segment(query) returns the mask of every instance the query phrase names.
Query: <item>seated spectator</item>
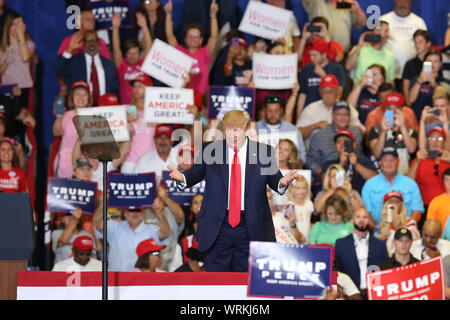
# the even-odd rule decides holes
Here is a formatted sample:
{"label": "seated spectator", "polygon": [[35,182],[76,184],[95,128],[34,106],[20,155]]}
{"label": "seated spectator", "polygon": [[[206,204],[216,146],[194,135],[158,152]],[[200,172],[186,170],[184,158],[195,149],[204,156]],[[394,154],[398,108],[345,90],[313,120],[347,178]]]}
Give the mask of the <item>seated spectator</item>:
{"label": "seated spectator", "polygon": [[347,102],[358,110],[360,122],[364,124],[366,121],[367,116],[371,111],[380,106],[380,101],[378,97],[378,90],[383,83],[385,83],[386,75],[384,67],[379,64],[372,64],[367,69],[360,82],[354,85],[352,90],[347,98]]}
{"label": "seated spectator", "polygon": [[414,219],[406,217],[406,207],[404,203],[402,194],[394,190],[393,190],[385,194],[383,201],[383,205],[381,215],[381,219],[379,225],[379,234],[378,239],[386,241],[387,250],[390,255],[395,249],[393,242],[395,233],[398,229],[404,228],[408,229],[411,233],[414,240],[420,237],[420,234],[417,223]]}
{"label": "seated spectator", "polygon": [[185,227],[181,235],[180,234],[180,239],[195,234],[195,226],[197,219],[198,214],[201,208],[203,198],[203,194],[198,193],[191,200],[188,210],[184,210],[185,214],[184,213],[185,221]]}
{"label": "seated spectator", "polygon": [[[165,12],[160,0],[154,0],[150,1],[146,0],[140,0],[138,6],[136,10],[136,18],[139,15],[143,15],[146,20],[146,24],[150,33],[152,39],[159,39],[166,42],[165,25]],[[146,32],[145,27],[139,25],[141,28],[138,38],[145,37],[144,33]]]}
{"label": "seated spectator", "polygon": [[352,132],[346,129],[342,129],[335,134],[333,138],[338,157],[336,159],[328,161],[322,166],[322,171],[326,171],[329,166],[336,163],[340,165],[346,172],[348,179],[351,184],[352,188],[360,193],[365,182],[367,180],[373,177],[377,174],[377,170],[371,161],[364,157],[357,155],[355,151],[357,147],[356,141]]}
{"label": "seated spectator", "polygon": [[54,262],[55,264],[59,262],[64,260],[69,259],[72,253],[72,245],[77,237],[87,237],[93,242],[93,246],[90,253],[95,255],[95,248],[97,247],[95,244],[95,240],[92,234],[84,230],[83,231],[82,216],[83,213],[81,209],[77,207],[72,213],[66,214],[63,218],[61,223],[58,229],[52,231],[52,249],[55,256]]}
{"label": "seated spectator", "polygon": [[120,36],[121,17],[117,12],[112,19],[113,30],[112,33],[113,60],[117,68],[117,72],[119,84],[120,98],[121,104],[128,104],[132,101],[133,95],[133,88],[129,82],[133,80],[142,73],[141,67],[150,49],[153,42],[145,18],[142,14],[137,13],[137,23],[143,29],[144,39],[142,45],[136,40],[132,39],[127,39],[123,44],[123,54],[122,52]]}
{"label": "seated spectator", "polygon": [[136,253],[138,258],[135,264],[135,268],[132,272],[165,272],[160,268],[162,260],[161,257],[161,252],[167,245],[158,245],[154,239],[150,238],[139,243],[136,249]]}
{"label": "seated spectator", "polygon": [[[441,232],[444,232],[445,236],[447,233],[444,229],[448,224],[450,213],[448,209],[450,208],[450,169],[446,169],[442,174],[442,178],[445,190],[442,194],[432,199],[428,207],[427,216],[427,220],[434,218],[441,222]],[[448,237],[444,237],[445,239],[450,240]]]}
{"label": "seated spectator", "polygon": [[431,72],[427,73],[424,72],[423,68],[419,75],[411,80],[408,100],[411,105],[416,115],[417,119],[420,119],[423,108],[428,105],[432,105],[432,97],[435,90],[442,87],[440,83],[447,84],[450,82],[442,76],[442,72],[443,60],[441,52],[435,49],[432,49],[427,52],[424,58],[424,62],[431,62]]}
{"label": "seated spectator", "polygon": [[318,16],[323,16],[329,21],[330,27],[330,35],[331,39],[342,44],[342,45],[347,52],[351,44],[351,37],[352,27],[356,26],[360,28],[366,25],[366,15],[359,5],[358,1],[353,0],[347,1],[351,3],[351,8],[348,10],[337,9],[336,6],[337,1],[329,0],[325,1],[315,0],[302,0],[303,7],[308,14],[310,20]]}
{"label": "seated spectator", "polygon": [[[338,91],[339,83],[337,79],[334,75],[330,74],[321,78],[319,89],[319,92],[321,99],[312,103],[305,108],[298,119],[296,125],[305,140],[307,148],[309,148],[309,143],[314,133],[332,123],[332,111],[333,107],[338,101]],[[360,130],[362,134],[365,132],[365,128],[359,120],[358,117],[358,112],[353,106],[349,105],[350,111],[350,124],[351,126]],[[288,108],[286,108],[286,109],[288,113]]]}
{"label": "seated spectator", "polygon": [[411,253],[419,260],[424,260],[440,256],[444,257],[450,255],[450,241],[441,238],[442,234],[442,225],[440,221],[434,218],[426,220],[423,225],[422,232],[422,238],[414,240],[411,247]]}
{"label": "seated spectator", "polygon": [[[100,56],[100,43],[98,35],[95,31],[87,31],[81,36],[73,36],[68,47],[57,59],[54,69],[55,74],[59,77],[65,79],[66,86],[70,87],[78,81],[84,81],[89,83],[95,106],[100,96],[106,93],[112,93],[119,96],[117,71],[115,63],[108,59]],[[76,50],[80,49],[82,44],[84,44],[84,48],[83,52],[75,54]]]}
{"label": "seated spectator", "polygon": [[55,137],[61,137],[61,144],[55,162],[55,168],[56,176],[70,178],[72,175],[72,153],[78,138],[75,126],[73,124],[73,117],[77,115],[77,109],[82,108],[91,107],[93,103],[93,99],[90,93],[90,88],[89,84],[83,81],[78,81],[73,84],[68,100],[68,110],[63,113],[65,114],[55,114],[56,118],[53,127],[53,133]]}
{"label": "seated spectator", "polygon": [[387,110],[392,110],[394,120],[393,122],[384,117],[380,125],[373,126],[368,134],[368,139],[370,150],[374,157],[379,158],[382,151],[385,147],[390,147],[395,148],[400,158],[399,172],[404,175],[408,174],[409,169],[410,155],[414,153],[417,149],[418,133],[413,129],[408,127],[406,123],[404,110],[408,109],[408,107],[404,107],[404,99],[402,95],[398,93],[393,93],[386,96],[385,106]]}
{"label": "seated spectator", "polygon": [[388,258],[385,242],[377,239],[370,230],[370,213],[364,208],[357,209],[352,218],[354,228],[353,233],[343,238],[336,240],[335,249],[335,258],[337,262],[338,270],[348,275],[354,283],[358,289],[362,291],[363,298],[367,298],[366,293],[367,286],[366,279],[366,274],[370,266],[376,265]]}
{"label": "seated spectator", "polygon": [[394,243],[394,252],[391,257],[387,258],[378,265],[381,270],[383,270],[400,267],[418,262],[418,260],[411,254],[410,249],[413,241],[413,237],[410,231],[406,228],[401,228],[395,231],[393,245]]}
{"label": "seated spectator", "polygon": [[[350,52],[346,61],[345,66],[346,70],[350,71],[354,70],[353,81],[356,84],[360,82],[369,66],[373,64],[380,64],[386,69],[386,82],[393,82],[395,78],[395,58],[392,52],[386,48],[386,43],[389,36],[389,25],[386,21],[381,21],[380,29],[375,29],[367,31],[361,34],[358,44]],[[364,41],[365,37],[368,34],[378,35],[382,38],[380,42],[370,43]]]}
{"label": "seated spectator", "polygon": [[345,237],[353,232],[353,225],[349,220],[350,218],[347,203],[344,198],[339,195],[332,195],[326,200],[323,213],[323,221],[316,222],[311,229],[308,240],[309,244],[320,244],[324,243],[328,244],[335,245],[336,240]]}
{"label": "seated spectator", "polygon": [[229,86],[239,86],[248,87],[250,83],[252,76],[252,64],[250,59],[249,59],[247,50],[248,48],[247,42],[243,38],[239,37],[240,38],[232,38],[238,40],[237,43],[233,43],[233,39],[229,47],[228,52],[224,66],[223,72],[225,79],[225,84]]}
{"label": "seated spectator", "polygon": [[[142,209],[125,209],[125,221],[115,221],[110,218],[107,222],[107,227],[108,233],[107,237],[109,249],[108,260],[109,266],[111,271],[132,271],[137,260],[136,248],[136,244],[148,238],[153,238],[160,245],[167,245],[169,241],[170,229],[167,221],[165,217],[162,213],[156,213],[158,221],[158,225],[143,223],[144,213]],[[95,213],[93,219],[94,224],[98,238],[103,238],[103,204],[100,204]]]}
{"label": "seated spectator", "polygon": [[188,249],[186,254],[188,258],[188,261],[187,261],[182,265],[173,272],[204,272],[205,270],[204,264],[206,253],[204,252],[199,252],[198,249],[198,242],[194,247],[194,245],[190,248]]}
{"label": "seated spectator", "polygon": [[393,147],[387,147],[381,152],[380,161],[381,173],[367,181],[364,185],[362,191],[362,196],[366,208],[371,214],[376,223],[380,223],[384,196],[389,191],[395,190],[402,194],[403,202],[407,209],[407,216],[413,218],[417,223],[421,218],[421,214],[424,210],[421,194],[416,182],[410,178],[400,174],[398,170],[399,164],[398,153]]}
{"label": "seated spectator", "polygon": [[430,47],[432,43],[432,37],[430,31],[419,29],[414,32],[413,37],[414,45],[416,53],[416,57],[412,58],[406,62],[403,69],[402,78],[402,85],[403,93],[406,99],[406,105],[411,106],[409,99],[409,92],[411,80],[419,76],[422,70],[424,58]]}
{"label": "seated spectator", "polygon": [[357,146],[355,150],[357,155],[362,155],[362,135],[359,130],[350,126],[350,121],[351,115],[350,106],[344,101],[337,101],[333,107],[331,115],[332,120],[330,124],[325,127],[311,137],[309,148],[307,155],[307,165],[312,171],[313,177],[320,177],[323,173],[323,167],[325,163],[338,158],[338,156],[333,139],[336,133],[341,130],[344,129],[350,130],[355,138]]}
{"label": "seated spectator", "polygon": [[[319,38],[324,40],[330,44],[330,61],[340,63],[344,58],[344,50],[341,43],[334,41],[332,41],[329,35],[329,21],[324,17],[318,16],[313,18],[310,23],[305,23],[303,30],[301,39],[299,47],[297,51],[298,56],[301,63],[301,68],[311,63],[311,60],[309,52],[309,45],[310,41]],[[320,32],[310,32],[307,30],[309,26],[318,27],[320,28]]]}
{"label": "seated spectator", "polygon": [[337,78],[339,85],[337,88],[337,100],[340,100],[346,83],[344,70],[341,65],[330,61],[329,56],[329,44],[323,39],[318,38],[310,41],[309,50],[311,59],[311,63],[303,67],[299,75],[300,93],[297,106],[297,119],[299,119],[304,108],[311,104],[313,102],[320,100],[319,89],[321,78],[328,74],[332,74]]}
{"label": "seated spectator", "polygon": [[102,272],[102,262],[96,259],[91,256],[93,248],[94,242],[90,237],[86,236],[78,236],[73,242],[72,247],[72,251],[73,257],[57,262],[51,271],[70,272],[86,271],[95,272]]}
{"label": "seated spectator", "polygon": [[165,5],[166,17],[166,27],[165,27],[167,42],[172,46],[196,60],[190,71],[190,81],[187,88],[189,88],[198,90],[202,94],[208,90],[209,82],[209,65],[212,59],[212,55],[218,38],[218,25],[216,15],[219,9],[218,5],[215,1],[211,2],[210,13],[211,27],[210,36],[206,46],[202,47],[204,31],[202,26],[194,23],[186,26],[185,31],[185,36],[184,41],[186,45],[186,48],[180,45],[177,40],[173,31],[172,4],[172,0],[171,0]]}
{"label": "seated spectator", "polygon": [[19,168],[19,162],[13,143],[8,139],[4,139],[0,141],[0,191],[7,193],[23,193],[28,192],[28,187],[26,172]]}
{"label": "seated spectator", "polygon": [[[364,207],[364,203],[359,192],[353,189],[351,184],[345,171],[340,165],[336,164],[332,164],[327,168],[323,178],[322,190],[316,195],[314,203],[315,212],[319,214],[324,213],[324,209],[327,199],[333,195],[338,194],[342,196],[346,200],[349,213],[349,217],[352,217],[354,212],[360,208]],[[343,185],[338,185],[338,182],[336,178],[338,171],[344,171],[344,181]]]}

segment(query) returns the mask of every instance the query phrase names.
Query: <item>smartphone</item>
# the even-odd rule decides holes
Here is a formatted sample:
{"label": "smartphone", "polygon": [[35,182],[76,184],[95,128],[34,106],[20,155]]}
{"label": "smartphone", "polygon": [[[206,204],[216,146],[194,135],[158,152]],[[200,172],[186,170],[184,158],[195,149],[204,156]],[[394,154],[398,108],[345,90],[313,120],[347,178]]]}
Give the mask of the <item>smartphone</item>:
{"label": "smartphone", "polygon": [[440,151],[436,150],[430,151],[432,150],[427,150],[428,154],[428,158],[436,159],[437,158],[440,156]]}
{"label": "smartphone", "polygon": [[231,46],[239,46],[239,38],[237,37],[233,37],[231,40]]}
{"label": "smartphone", "polygon": [[392,222],[393,220],[394,214],[396,213],[397,209],[395,205],[388,205],[387,209],[387,213],[388,217],[387,218],[388,222]]}
{"label": "smartphone", "polygon": [[345,174],[344,170],[337,170],[336,175],[336,183],[338,187],[340,187],[344,186],[344,174]]}
{"label": "smartphone", "polygon": [[423,64],[423,72],[426,73],[431,73],[432,71],[432,62],[428,61],[425,61]]}
{"label": "smartphone", "polygon": [[441,115],[440,114],[440,109],[436,108],[432,108],[428,110],[428,112],[433,114],[437,116]]}
{"label": "smartphone", "polygon": [[344,148],[345,152],[349,153],[350,154],[354,152],[353,143],[353,142],[349,140],[345,140],[344,143]]}
{"label": "smartphone", "polygon": [[137,119],[137,110],[136,106],[130,106],[129,105],[128,112],[130,115],[132,119]]}
{"label": "smartphone", "polygon": [[432,250],[434,251],[438,250],[437,249],[436,245],[432,244],[428,244],[428,246],[427,247]]}
{"label": "smartphone", "polygon": [[317,32],[317,33],[321,32],[321,28],[322,27],[318,26],[309,25],[306,29],[307,31],[312,33],[313,32]]}
{"label": "smartphone", "polygon": [[375,43],[380,43],[381,41],[381,36],[379,34],[375,34],[369,33],[364,36],[364,42]]}
{"label": "smartphone", "polygon": [[295,212],[294,204],[289,204],[286,209],[286,212],[284,216],[287,219],[289,219]]}
{"label": "smartphone", "polygon": [[341,2],[337,2],[336,5],[336,9],[350,9],[351,7],[351,3],[350,3],[343,1]]}
{"label": "smartphone", "polygon": [[370,85],[373,84],[373,73],[371,69],[367,69],[369,70],[366,70],[366,74],[368,77],[367,83]]}
{"label": "smartphone", "polygon": [[394,111],[392,110],[386,110],[385,113],[385,119],[391,122],[391,125],[390,123],[389,127],[393,127],[394,117]]}
{"label": "smartphone", "polygon": [[55,98],[54,106],[55,114],[58,115],[64,114],[65,108],[65,101],[64,97],[59,96]]}

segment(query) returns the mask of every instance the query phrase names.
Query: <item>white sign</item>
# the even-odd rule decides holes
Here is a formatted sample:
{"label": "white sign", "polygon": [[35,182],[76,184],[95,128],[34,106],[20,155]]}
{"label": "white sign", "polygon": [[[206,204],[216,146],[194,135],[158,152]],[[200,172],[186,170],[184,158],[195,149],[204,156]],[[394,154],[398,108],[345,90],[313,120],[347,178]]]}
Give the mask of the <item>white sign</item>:
{"label": "white sign", "polygon": [[298,61],[297,54],[279,55],[271,55],[259,53],[253,53],[253,62],[252,71],[255,88],[260,89],[270,89],[274,90],[279,89],[291,89],[297,81],[297,63]]}
{"label": "white sign", "polygon": [[296,131],[279,132],[279,131],[260,130],[258,134],[258,141],[262,143],[268,144],[274,148],[277,148],[276,147],[281,139],[288,139],[292,141],[295,145],[296,146],[298,146],[298,136]]}
{"label": "white sign", "polygon": [[292,18],[292,11],[280,8],[257,1],[249,1],[249,2],[243,17],[239,26],[239,31],[240,31],[271,40],[276,40],[285,36],[289,23]]}
{"label": "white sign", "polygon": [[107,137],[108,129],[108,124],[111,129],[114,138],[116,142],[130,141],[130,135],[127,126],[127,114],[125,105],[121,105],[119,106],[96,107],[90,108],[79,108],[77,112],[79,116],[101,116],[106,118],[107,122],[99,120],[95,120],[95,117],[90,118],[90,121],[86,121],[79,123],[79,127],[83,133],[83,136],[80,141],[84,144],[111,142],[111,137]]}
{"label": "white sign", "polygon": [[192,58],[162,41],[156,38],[141,68],[141,70],[156,79],[174,88],[182,88],[184,81],[182,76],[188,74],[194,62]]}
{"label": "white sign", "polygon": [[189,124],[193,124],[194,120],[194,116],[192,113],[188,113],[188,105],[194,105],[193,90],[191,89],[179,89],[160,87],[146,87],[144,117],[145,121],[153,123],[166,123]]}

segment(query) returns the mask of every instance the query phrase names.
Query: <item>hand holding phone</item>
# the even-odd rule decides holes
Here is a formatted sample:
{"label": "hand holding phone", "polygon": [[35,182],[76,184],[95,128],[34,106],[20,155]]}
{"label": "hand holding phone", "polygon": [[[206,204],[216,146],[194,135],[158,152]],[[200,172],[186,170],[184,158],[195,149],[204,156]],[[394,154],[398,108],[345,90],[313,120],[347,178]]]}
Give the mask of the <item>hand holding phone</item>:
{"label": "hand holding phone", "polygon": [[129,106],[128,111],[130,118],[131,121],[133,121],[137,119],[137,110],[136,106]]}
{"label": "hand holding phone", "polygon": [[373,43],[380,43],[381,41],[381,36],[379,34],[367,33],[364,37],[364,42]]}
{"label": "hand holding phone", "polygon": [[349,154],[353,153],[354,152],[353,143],[351,140],[345,140],[344,143],[344,151],[348,153]]}
{"label": "hand holding phone", "polygon": [[390,121],[390,124],[388,126],[389,128],[393,127],[394,123],[394,111],[392,110],[386,110],[385,113],[385,120]]}
{"label": "hand holding phone", "polygon": [[387,209],[387,221],[388,223],[392,223],[393,221],[394,215],[396,211],[396,209],[395,205],[389,205]]}
{"label": "hand holding phone", "polygon": [[428,74],[432,72],[432,62],[428,61],[424,61],[423,66],[423,73]]}
{"label": "hand holding phone", "polygon": [[65,108],[65,102],[64,97],[59,96],[57,97],[56,98],[54,104],[54,111],[55,115],[60,115],[64,114]]}
{"label": "hand holding phone", "polygon": [[320,26],[308,25],[306,29],[307,31],[312,33],[314,32],[319,33],[321,32],[321,28]]}
{"label": "hand holding phone", "polygon": [[336,5],[336,9],[351,9],[351,3],[347,2],[345,2],[345,0],[341,1],[343,2],[337,2]]}
{"label": "hand holding phone", "polygon": [[344,170],[338,170],[336,173],[336,185],[339,187],[343,187],[344,185],[344,174],[345,174]]}

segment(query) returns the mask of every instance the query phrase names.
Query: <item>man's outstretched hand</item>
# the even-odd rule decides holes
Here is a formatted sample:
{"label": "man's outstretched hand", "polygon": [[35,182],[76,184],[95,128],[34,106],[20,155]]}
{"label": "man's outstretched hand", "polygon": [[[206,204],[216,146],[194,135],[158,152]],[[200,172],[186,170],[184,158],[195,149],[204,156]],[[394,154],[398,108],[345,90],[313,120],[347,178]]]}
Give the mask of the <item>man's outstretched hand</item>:
{"label": "man's outstretched hand", "polygon": [[281,180],[280,178],[280,188],[283,188],[289,186],[290,184],[295,178],[297,171],[298,170],[291,170],[290,172],[285,175]]}
{"label": "man's outstretched hand", "polygon": [[176,169],[170,166],[168,166],[168,169],[172,172],[169,175],[171,179],[179,183],[184,183],[184,179],[183,174],[182,174]]}

